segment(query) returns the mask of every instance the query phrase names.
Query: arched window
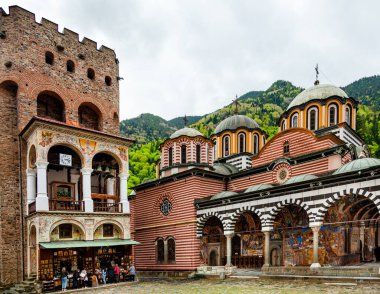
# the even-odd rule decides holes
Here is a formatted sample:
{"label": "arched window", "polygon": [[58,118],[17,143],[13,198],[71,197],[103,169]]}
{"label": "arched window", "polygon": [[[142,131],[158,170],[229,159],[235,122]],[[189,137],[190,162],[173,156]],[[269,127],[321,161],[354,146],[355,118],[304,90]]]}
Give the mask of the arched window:
{"label": "arched window", "polygon": [[348,104],[345,109],[345,121],[350,127],[351,125],[351,108]]}
{"label": "arched window", "polygon": [[45,51],[45,62],[48,64],[53,65],[54,61],[54,54],[51,52],[47,51],[46,53]]}
{"label": "arched window", "polygon": [[330,105],[328,109],[329,117],[329,126],[331,126],[336,125],[338,120],[337,117],[337,106],[335,104],[331,104],[333,105]]}
{"label": "arched window", "polygon": [[258,154],[259,150],[259,136],[256,134],[254,134],[253,139],[253,152],[254,154]]}
{"label": "arched window", "polygon": [[75,72],[75,65],[73,61],[72,60],[68,60],[66,65],[68,73],[69,72],[73,72],[71,73]]}
{"label": "arched window", "polygon": [[79,122],[81,126],[92,129],[96,130],[100,130],[100,111],[95,107],[97,106],[90,104],[92,103],[84,103],[79,106],[78,112],[79,116]]}
{"label": "arched window", "polygon": [[176,254],[175,241],[173,238],[169,238],[167,241],[168,255],[167,253],[168,259],[168,263],[174,263],[176,261],[175,252]]}
{"label": "arched window", "polygon": [[245,133],[239,133],[238,136],[238,147],[239,153],[245,152],[246,146],[246,138]]}
{"label": "arched window", "polygon": [[283,152],[284,154],[288,154],[290,151],[289,141],[285,141],[283,145]]}
{"label": "arched window", "polygon": [[95,78],[95,71],[91,68],[90,67],[87,71],[87,77],[92,80],[96,79]]}
{"label": "arched window", "polygon": [[165,251],[164,240],[160,239],[156,241],[156,259],[157,263],[163,263],[165,260]]}
{"label": "arched window", "polygon": [[201,147],[200,145],[196,145],[196,163],[200,163],[201,161]]}
{"label": "arched window", "polygon": [[182,145],[181,148],[181,163],[184,164],[187,162],[186,158],[187,154],[187,150],[185,149],[187,149],[186,145]]}
{"label": "arched window", "polygon": [[54,93],[50,92],[42,92],[37,98],[37,116],[51,119],[64,122],[64,111],[65,107],[64,103],[60,97]]}
{"label": "arched window", "polygon": [[293,128],[297,128],[298,126],[298,113],[296,113],[292,115],[291,120],[291,127]]}
{"label": "arched window", "polygon": [[112,82],[112,80],[110,76],[106,76],[105,78],[105,82],[107,86],[111,86]]}
{"label": "arched window", "polygon": [[113,116],[113,120],[116,127],[117,126],[118,128],[119,124],[119,118],[117,113],[115,112]]}
{"label": "arched window", "polygon": [[171,146],[168,151],[169,162],[169,166],[172,166],[173,162],[173,149]]}
{"label": "arched window", "polygon": [[114,235],[113,224],[103,224],[103,237],[113,237]]}
{"label": "arched window", "polygon": [[308,129],[311,130],[317,130],[318,128],[318,109],[315,107],[313,107],[308,110]]}
{"label": "arched window", "polygon": [[226,157],[230,155],[230,137],[231,136],[227,135],[223,137],[223,157]]}

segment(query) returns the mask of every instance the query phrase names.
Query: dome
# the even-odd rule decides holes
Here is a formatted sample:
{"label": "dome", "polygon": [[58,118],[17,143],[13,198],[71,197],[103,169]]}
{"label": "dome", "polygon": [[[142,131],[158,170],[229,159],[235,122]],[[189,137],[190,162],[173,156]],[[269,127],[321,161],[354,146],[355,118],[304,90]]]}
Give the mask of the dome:
{"label": "dome", "polygon": [[192,128],[185,127],[185,128],[180,129],[174,132],[170,137],[170,139],[179,138],[177,137],[183,136],[194,137],[198,136],[202,136],[204,135],[197,130]]}
{"label": "dome", "polygon": [[317,179],[318,177],[314,175],[308,174],[302,174],[304,175],[299,175],[291,178],[282,185],[284,185],[297,183],[306,181],[311,180]]}
{"label": "dome", "polygon": [[323,100],[328,98],[332,96],[337,96],[341,97],[348,98],[348,95],[340,88],[332,85],[326,84],[319,84],[306,89],[299,94],[292,100],[287,109],[288,110],[293,107],[301,105],[309,101],[314,100]]}
{"label": "dome", "polygon": [[246,189],[245,192],[246,193],[251,192],[255,192],[267,189],[274,187],[272,184],[259,184],[257,185],[251,186]]}
{"label": "dome", "polygon": [[222,191],[217,194],[213,196],[212,196],[210,200],[213,200],[225,198],[231,196],[238,195],[238,193],[230,191]]}
{"label": "dome", "polygon": [[214,167],[214,172],[225,175],[230,175],[239,171],[236,167],[230,164],[224,163],[215,163],[213,167]]}
{"label": "dome", "polygon": [[339,168],[333,173],[334,175],[346,173],[356,171],[362,170],[373,167],[377,166],[380,167],[380,159],[374,158],[363,158],[361,159],[357,159],[350,162],[344,165]]}
{"label": "dome", "polygon": [[260,127],[258,123],[256,121],[249,117],[244,115],[234,115],[225,119],[221,122],[219,123],[214,132],[214,134],[217,134],[222,132],[226,130],[235,130],[241,127],[244,127],[249,129],[253,129],[258,128]]}

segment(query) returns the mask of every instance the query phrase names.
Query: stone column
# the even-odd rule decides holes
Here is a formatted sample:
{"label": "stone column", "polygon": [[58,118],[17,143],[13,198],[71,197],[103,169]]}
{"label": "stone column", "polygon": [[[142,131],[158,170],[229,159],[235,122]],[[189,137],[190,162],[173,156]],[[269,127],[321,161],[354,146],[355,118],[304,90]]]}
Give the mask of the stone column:
{"label": "stone column", "polygon": [[[110,195],[115,196],[115,185],[114,187],[115,182],[115,178],[107,178],[106,187],[107,194]],[[107,199],[107,203],[115,203],[115,200],[109,199]]]}
{"label": "stone column", "polygon": [[37,169],[37,188],[36,207],[36,211],[49,211],[49,201],[47,193],[47,167],[49,163],[50,162],[40,161],[36,163]]}
{"label": "stone column", "polygon": [[128,200],[128,196],[127,192],[128,186],[127,180],[128,182],[128,173],[126,172],[119,174],[120,182],[120,202],[122,206],[122,212],[125,213],[130,213],[130,208]]}
{"label": "stone column", "polygon": [[91,168],[83,168],[81,169],[82,179],[82,190],[83,202],[85,206],[85,212],[92,212],[94,211],[93,202],[91,195],[91,176],[93,169]]}
{"label": "stone column", "polygon": [[232,265],[231,259],[232,253],[232,241],[233,233],[226,233],[225,235],[227,243],[227,258],[226,265],[227,267],[231,267]]}
{"label": "stone column", "polygon": [[319,262],[318,250],[319,248],[319,231],[321,227],[321,225],[312,225],[310,226],[313,232],[313,262],[310,267],[313,268],[320,268],[321,266]]}
{"label": "stone column", "polygon": [[270,265],[270,233],[272,230],[272,228],[268,227],[262,229],[262,230],[264,234],[265,238],[264,249],[264,263],[263,267],[269,267]]}
{"label": "stone column", "polygon": [[27,205],[36,201],[36,171],[33,169],[26,169],[27,183]]}

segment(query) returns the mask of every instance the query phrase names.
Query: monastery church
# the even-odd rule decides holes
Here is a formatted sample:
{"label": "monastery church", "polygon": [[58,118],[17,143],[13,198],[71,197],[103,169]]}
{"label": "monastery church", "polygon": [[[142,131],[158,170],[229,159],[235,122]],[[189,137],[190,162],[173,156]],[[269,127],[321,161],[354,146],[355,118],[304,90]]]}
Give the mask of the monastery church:
{"label": "monastery church", "polygon": [[54,286],[57,274],[65,266],[69,272],[86,268],[89,275],[116,262],[123,270],[134,264],[140,275],[184,276],[196,271],[204,274],[221,272],[229,274],[241,269],[259,269],[265,274],[300,271],[321,274],[327,269],[378,261],[380,257],[380,159],[372,158],[368,148],[356,131],[356,117],[358,101],[334,85],[316,83],[295,97],[278,121],[278,133],[270,138],[254,119],[237,113],[232,114],[217,125],[211,137],[204,136],[198,130],[186,126],[176,131],[160,145],[161,157],[157,164],[157,177],[133,188],[131,195],[127,193],[129,172],[128,149],[135,141],[119,134],[119,62],[114,51],[87,38],[80,40],[77,33],[66,28],[60,33],[57,24],[46,19],[36,22],[34,14],[18,6],[10,6],[8,14],[0,7],[0,97],[2,112],[0,119],[0,163],[0,288],[32,277],[44,282],[47,290]]}

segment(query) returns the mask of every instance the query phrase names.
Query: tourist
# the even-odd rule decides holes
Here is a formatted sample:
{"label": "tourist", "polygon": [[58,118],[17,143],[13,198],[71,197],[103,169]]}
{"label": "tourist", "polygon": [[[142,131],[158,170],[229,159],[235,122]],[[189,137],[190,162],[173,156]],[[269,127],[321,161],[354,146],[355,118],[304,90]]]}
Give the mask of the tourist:
{"label": "tourist", "polygon": [[112,266],[108,268],[108,281],[109,283],[113,283],[114,281],[114,275],[115,277],[114,272],[114,270]]}
{"label": "tourist", "polygon": [[131,263],[131,266],[129,268],[129,275],[133,276],[132,277],[132,280],[135,281],[136,279],[136,271],[133,263]]}
{"label": "tourist", "polygon": [[85,288],[87,288],[88,280],[87,273],[85,269],[84,268],[80,274],[81,281],[83,284]]}
{"label": "tourist", "polygon": [[120,278],[120,269],[118,265],[119,264],[115,264],[114,270],[115,278],[115,282],[118,283]]}
{"label": "tourist", "polygon": [[61,279],[62,287],[62,291],[66,291],[67,286],[68,274],[65,267],[63,267],[61,273]]}
{"label": "tourist", "polygon": [[91,286],[94,287],[98,287],[98,279],[96,275],[97,274],[93,274],[91,280],[92,278],[92,282]]}
{"label": "tourist", "polygon": [[76,290],[79,286],[80,274],[80,272],[79,268],[75,270],[73,276],[73,286]]}
{"label": "tourist", "polygon": [[106,285],[106,280],[107,272],[107,268],[104,267],[101,271],[102,276],[103,284]]}

